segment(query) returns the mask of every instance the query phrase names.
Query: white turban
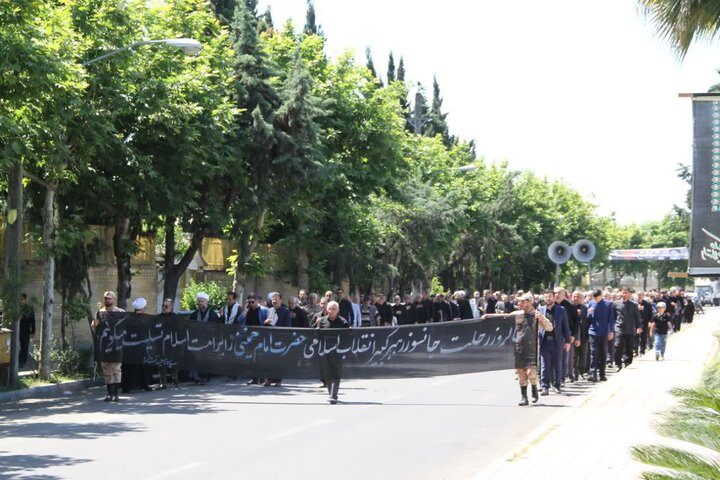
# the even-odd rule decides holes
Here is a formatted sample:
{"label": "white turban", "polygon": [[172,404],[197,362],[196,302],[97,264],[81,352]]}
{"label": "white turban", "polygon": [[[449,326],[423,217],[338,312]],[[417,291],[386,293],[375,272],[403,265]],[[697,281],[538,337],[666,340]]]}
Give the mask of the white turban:
{"label": "white turban", "polygon": [[140,310],[145,308],[147,304],[147,303],[146,299],[142,297],[138,297],[133,301],[132,306],[135,310]]}
{"label": "white turban", "polygon": [[203,292],[199,292],[196,296],[196,300],[205,299],[203,300],[209,301],[209,296],[207,293]]}

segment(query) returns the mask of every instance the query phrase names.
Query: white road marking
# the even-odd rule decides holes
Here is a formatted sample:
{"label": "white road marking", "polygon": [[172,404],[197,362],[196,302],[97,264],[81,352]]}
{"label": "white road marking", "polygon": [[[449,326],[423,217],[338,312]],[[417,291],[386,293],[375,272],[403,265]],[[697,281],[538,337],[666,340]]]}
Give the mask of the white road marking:
{"label": "white road marking", "polygon": [[150,477],[146,477],[147,480],[158,480],[170,477],[183,472],[194,469],[202,465],[202,463],[198,462],[194,462],[169,470],[165,471],[156,475]]}
{"label": "white road marking", "polygon": [[319,426],[325,424],[330,423],[330,420],[318,420],[318,421],[292,428],[286,430],[277,434],[266,437],[266,440],[274,440],[292,435],[307,429]]}

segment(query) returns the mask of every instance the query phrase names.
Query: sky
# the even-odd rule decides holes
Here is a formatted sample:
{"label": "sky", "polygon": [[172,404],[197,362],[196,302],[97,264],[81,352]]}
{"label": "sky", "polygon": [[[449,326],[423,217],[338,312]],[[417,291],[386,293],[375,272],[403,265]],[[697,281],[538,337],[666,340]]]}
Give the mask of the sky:
{"label": "sky", "polygon": [[[682,63],[632,0],[606,0],[602,3],[573,0],[536,1],[398,0],[314,0],[316,18],[327,38],[326,52],[333,57],[348,49],[354,50],[360,63],[365,64],[365,48],[370,46],[376,70],[384,78],[390,51],[397,62],[403,56],[408,85],[422,84],[429,96],[432,91],[433,76],[437,77],[451,133],[476,142],[476,153],[488,162],[507,161],[511,169],[526,170],[568,183],[596,206],[600,215],[614,215],[620,224],[659,220],[675,205],[683,205],[688,186],[675,175],[678,164],[692,164],[692,108],[690,99],[677,97],[681,93],[701,93],[720,80],[720,42],[695,43]],[[306,0],[260,0],[257,9],[262,13],[269,4],[276,27],[289,18],[301,29],[305,22]]]}

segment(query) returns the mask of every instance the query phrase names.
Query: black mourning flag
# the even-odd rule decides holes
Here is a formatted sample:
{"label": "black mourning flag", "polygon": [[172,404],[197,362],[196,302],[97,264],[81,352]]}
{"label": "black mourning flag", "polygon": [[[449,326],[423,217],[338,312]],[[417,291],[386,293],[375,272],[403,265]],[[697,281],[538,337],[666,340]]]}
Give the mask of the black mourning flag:
{"label": "black mourning flag", "polygon": [[689,263],[688,273],[692,276],[711,276],[720,275],[720,95],[696,94],[693,98],[694,136],[693,150],[692,214]]}

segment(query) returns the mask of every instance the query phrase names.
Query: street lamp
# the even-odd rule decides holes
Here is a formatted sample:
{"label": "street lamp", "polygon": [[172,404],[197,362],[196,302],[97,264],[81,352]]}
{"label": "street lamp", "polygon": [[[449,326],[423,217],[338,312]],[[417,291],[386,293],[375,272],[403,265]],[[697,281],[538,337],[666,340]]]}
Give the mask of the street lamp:
{"label": "street lamp", "polygon": [[477,165],[473,164],[469,164],[467,165],[463,165],[465,166],[451,168],[451,170],[462,172],[469,172],[474,171],[477,169]]}
{"label": "street lamp", "polygon": [[189,38],[180,38],[176,39],[149,40],[135,42],[127,46],[109,52],[105,54],[85,62],[81,65],[86,66],[115,55],[121,52],[133,49],[139,46],[154,44],[164,44],[172,47],[181,49],[186,55],[196,55],[202,48],[202,44],[197,40]]}

